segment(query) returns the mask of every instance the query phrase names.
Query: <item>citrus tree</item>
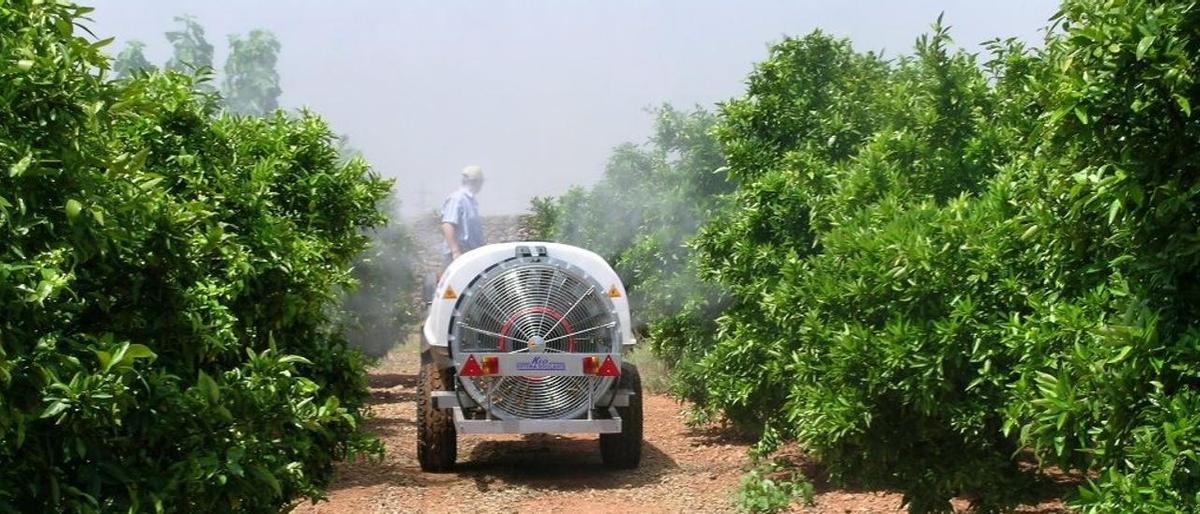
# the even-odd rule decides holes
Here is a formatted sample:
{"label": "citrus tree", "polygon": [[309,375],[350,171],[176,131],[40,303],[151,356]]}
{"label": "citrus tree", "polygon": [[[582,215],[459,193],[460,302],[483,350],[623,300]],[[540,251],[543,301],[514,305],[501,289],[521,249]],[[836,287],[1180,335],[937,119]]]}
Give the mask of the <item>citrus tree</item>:
{"label": "citrus tree", "polygon": [[198,72],[206,73],[213,68],[213,46],[208,42],[204,28],[194,16],[184,14],[173,19],[183,26],[178,30],[169,31],[164,34],[173,48],[173,57],[165,64],[165,69],[185,73],[194,74]]}
{"label": "citrus tree", "polygon": [[747,95],[724,105],[716,131],[737,188],[731,207],[705,224],[697,241],[702,277],[719,282],[735,299],[719,322],[718,339],[701,366],[711,392],[701,407],[764,428],[763,449],[793,438],[824,462],[836,478],[902,489],[913,512],[950,511],[950,497],[966,494],[980,511],[1005,510],[1028,486],[1016,463],[1027,450],[1040,461],[1090,473],[1076,504],[1093,512],[1173,512],[1200,509],[1196,302],[1196,155],[1200,155],[1196,63],[1200,61],[1200,9],[1194,1],[1065,1],[1043,50],[1031,51],[1012,41],[992,41],[983,63],[974,55],[950,50],[948,34],[939,27],[918,41],[913,55],[890,60],[852,50],[848,42],[820,34],[782,41],[749,77]]}
{"label": "citrus tree", "polygon": [[351,284],[351,264],[367,242],[362,230],[383,220],[376,206],[390,188],[360,159],[340,160],[334,135],[316,115],[245,117],[219,114],[219,98],[183,74],[138,74],[124,81],[108,81],[110,62],[97,42],[77,28],[90,9],[67,3],[20,0],[0,5],[0,279],[0,479],[0,511],[35,512],[163,511],[182,512],[276,512],[299,497],[319,498],[331,479],[334,460],[378,451],[380,445],[361,431],[366,387],[362,359],[333,328],[330,317],[340,289]]}
{"label": "citrus tree", "polygon": [[224,101],[231,111],[244,114],[261,115],[278,110],[278,101],[281,91],[276,64],[281,47],[279,42],[271,32],[259,29],[251,31],[246,37],[232,35],[229,39],[230,53],[225,62],[222,89]]}

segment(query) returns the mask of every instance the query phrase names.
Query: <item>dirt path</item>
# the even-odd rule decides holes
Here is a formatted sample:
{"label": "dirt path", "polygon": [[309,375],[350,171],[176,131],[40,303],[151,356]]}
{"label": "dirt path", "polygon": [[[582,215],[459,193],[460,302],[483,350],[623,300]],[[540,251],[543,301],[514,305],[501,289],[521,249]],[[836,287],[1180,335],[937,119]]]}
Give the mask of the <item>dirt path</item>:
{"label": "dirt path", "polygon": [[295,512],[333,514],[383,512],[531,512],[551,509],[567,512],[721,512],[733,510],[732,496],[747,461],[748,442],[734,439],[717,429],[697,430],[686,427],[681,406],[669,396],[647,395],[645,403],[645,443],[641,468],[625,472],[608,471],[601,463],[596,435],[564,436],[459,436],[459,466],[450,474],[421,473],[415,455],[415,402],[418,361],[415,344],[395,349],[372,373],[371,384],[374,417],[368,425],[385,443],[387,451],[382,463],[358,462],[342,465],[328,502],[301,505]]}
{"label": "dirt path", "polygon": [[[442,474],[422,473],[415,456],[415,397],[419,361],[416,344],[411,343],[395,350],[371,372],[372,416],[367,428],[379,436],[387,448],[382,462],[354,462],[341,464],[328,502],[301,505],[294,511],[302,514],[498,512],[564,512],[629,513],[734,512],[734,496],[749,462],[747,451],[751,443],[718,428],[696,429],[686,426],[684,407],[666,395],[648,394],[645,400],[645,438],[641,468],[631,471],[611,471],[602,467],[596,435],[556,436],[459,436],[458,464],[454,472]],[[814,506],[795,502],[789,512],[812,513],[903,513],[900,493],[838,488],[818,482]],[[1017,509],[1017,513],[1050,514],[1067,512],[1053,496]],[[960,513],[966,511],[966,501],[954,502]]]}

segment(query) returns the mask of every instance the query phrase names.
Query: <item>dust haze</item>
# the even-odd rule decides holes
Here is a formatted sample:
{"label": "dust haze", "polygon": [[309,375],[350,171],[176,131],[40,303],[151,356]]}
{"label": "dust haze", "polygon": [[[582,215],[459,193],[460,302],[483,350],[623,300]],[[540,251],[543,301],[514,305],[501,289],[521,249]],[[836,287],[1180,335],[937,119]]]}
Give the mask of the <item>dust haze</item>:
{"label": "dust haze", "polygon": [[644,141],[652,124],[644,109],[663,103],[709,107],[744,90],[742,79],[765,56],[768,44],[787,34],[803,34],[817,28],[854,39],[856,47],[902,54],[943,10],[959,45],[972,49],[986,39],[1005,34],[1036,43],[1057,5],[1048,1],[982,2],[719,2],[715,1],[599,2],[507,1],[491,2],[261,1],[99,0],[94,14],[96,34],[114,35],[113,53],[130,40],[142,40],[151,61],[164,62],[171,54],[163,35],[176,15],[192,14],[203,24],[216,51],[215,62],[223,62],[227,36],[262,28],[274,32],[282,46],[278,64],[284,108],[312,107],[346,135],[382,175],[396,178],[401,213],[407,218],[432,212],[458,183],[458,172],[465,164],[482,164],[488,179],[479,200],[485,216],[524,212],[532,196],[562,195],[571,185],[588,185],[600,178],[612,149],[624,141]]}

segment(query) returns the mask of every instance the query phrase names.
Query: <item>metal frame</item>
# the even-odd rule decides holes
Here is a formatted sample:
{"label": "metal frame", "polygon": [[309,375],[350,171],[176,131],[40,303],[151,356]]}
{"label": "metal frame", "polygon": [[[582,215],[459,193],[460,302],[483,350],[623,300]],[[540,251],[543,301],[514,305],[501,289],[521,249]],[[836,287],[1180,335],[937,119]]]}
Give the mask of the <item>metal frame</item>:
{"label": "metal frame", "polygon": [[432,391],[432,397],[435,408],[452,411],[456,432],[466,434],[540,434],[601,433],[621,433],[623,421],[616,408],[628,406],[630,397],[635,393],[629,390],[622,389],[613,391],[611,404],[607,407],[610,418],[599,419],[591,417],[591,409],[588,418],[572,419],[517,419],[503,420],[491,418],[483,419],[467,419],[463,412],[462,397],[456,391]]}
{"label": "metal frame", "polygon": [[482,352],[472,352],[464,354],[456,368],[457,376],[462,377],[462,367],[469,358],[474,357],[481,366],[484,358],[495,358],[498,362],[498,372],[483,378],[511,376],[539,377],[546,376],[592,376],[597,379],[612,378],[616,377],[598,377],[584,373],[583,362],[584,358],[596,358],[598,363],[603,363],[606,358],[611,358],[619,371],[621,363],[620,351],[609,353],[541,353],[526,352],[516,353]]}
{"label": "metal frame", "polygon": [[[438,390],[431,393],[435,408],[442,410],[469,408],[475,408],[480,407],[469,396],[464,393],[457,391],[444,391]],[[632,390],[621,389],[619,390],[611,391],[611,402],[604,402],[610,396],[607,394],[601,397],[597,403],[606,403],[610,407],[629,407],[630,398],[635,394]]]}
{"label": "metal frame", "polygon": [[452,407],[456,430],[460,433],[475,434],[499,434],[503,433],[526,434],[544,433],[549,434],[584,433],[620,433],[622,429],[622,420],[614,407],[608,408],[612,419],[520,419],[504,420],[492,419],[478,420],[466,419],[461,407]]}

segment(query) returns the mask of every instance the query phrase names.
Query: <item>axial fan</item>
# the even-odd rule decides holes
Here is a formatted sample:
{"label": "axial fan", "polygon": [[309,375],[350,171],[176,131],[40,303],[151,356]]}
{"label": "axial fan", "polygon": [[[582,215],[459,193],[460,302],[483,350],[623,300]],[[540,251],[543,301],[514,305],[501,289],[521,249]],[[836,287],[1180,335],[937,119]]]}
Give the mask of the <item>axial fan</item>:
{"label": "axial fan", "polygon": [[424,470],[446,470],[453,464],[457,433],[600,433],[603,462],[615,468],[635,467],[640,459],[642,420],[640,381],[635,367],[621,361],[623,348],[634,343],[628,304],[622,284],[610,266],[596,254],[577,247],[551,243],[506,243],[485,246],[462,255],[447,268],[434,290],[424,328],[421,387],[418,410],[418,456]]}

